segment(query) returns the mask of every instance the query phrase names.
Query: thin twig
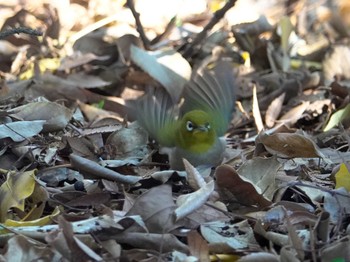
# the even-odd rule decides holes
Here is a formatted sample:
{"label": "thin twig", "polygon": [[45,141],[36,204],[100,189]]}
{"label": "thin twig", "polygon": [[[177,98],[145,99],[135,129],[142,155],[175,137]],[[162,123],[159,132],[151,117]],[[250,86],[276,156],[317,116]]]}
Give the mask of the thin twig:
{"label": "thin twig", "polygon": [[127,0],[127,5],[128,7],[131,11],[135,19],[136,27],[137,30],[143,43],[145,49],[149,49],[150,45],[150,41],[147,37],[143,29],[142,23],[141,23],[140,19],[140,15],[135,9],[133,0]]}
{"label": "thin twig", "polygon": [[153,39],[150,42],[150,43],[152,46],[156,44],[164,39],[170,34],[172,30],[175,26],[177,17],[175,17],[177,16],[173,17],[167,25],[163,33],[157,36]]}
{"label": "thin twig", "polygon": [[183,54],[183,57],[188,58],[192,56],[195,49],[198,44],[200,44],[203,39],[207,36],[207,32],[213,28],[216,23],[221,20],[227,11],[234,6],[237,0],[229,0],[222,8],[214,13],[213,17],[210,21],[204,28],[194,39],[190,45],[186,48]]}
{"label": "thin twig", "polygon": [[0,32],[0,39],[4,39],[9,36],[16,34],[24,33],[25,34],[36,36],[42,36],[43,34],[44,33],[38,30],[24,27],[17,27],[19,28],[14,28],[6,30],[2,32]]}
{"label": "thin twig", "polygon": [[98,21],[84,28],[76,33],[70,37],[69,41],[72,43],[74,43],[79,39],[88,34],[102,27],[115,21],[120,17],[119,13],[111,16],[109,16]]}

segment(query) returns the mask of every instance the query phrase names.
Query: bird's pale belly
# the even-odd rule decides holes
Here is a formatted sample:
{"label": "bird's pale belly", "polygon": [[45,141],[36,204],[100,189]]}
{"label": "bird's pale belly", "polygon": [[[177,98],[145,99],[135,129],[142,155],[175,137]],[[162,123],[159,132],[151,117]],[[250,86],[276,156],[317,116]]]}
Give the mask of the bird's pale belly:
{"label": "bird's pale belly", "polygon": [[165,150],[160,151],[167,154],[168,154],[170,167],[171,169],[180,170],[184,170],[183,159],[184,158],[190,162],[195,167],[203,165],[208,166],[217,166],[222,162],[226,146],[226,142],[224,138],[218,138],[213,147],[207,151],[203,153],[194,153],[190,151],[180,148],[168,148]]}

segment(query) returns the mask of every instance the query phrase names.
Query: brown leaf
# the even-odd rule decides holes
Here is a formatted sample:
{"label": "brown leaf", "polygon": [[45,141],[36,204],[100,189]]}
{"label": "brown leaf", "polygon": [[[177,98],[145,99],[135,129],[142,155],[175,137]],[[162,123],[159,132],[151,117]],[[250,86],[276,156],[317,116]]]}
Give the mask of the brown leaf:
{"label": "brown leaf", "polygon": [[349,261],[350,259],[350,239],[349,235],[346,236],[341,238],[330,244],[321,250],[321,254],[320,255],[322,259],[320,260],[323,262],[335,260],[341,258],[345,259],[342,261]]}
{"label": "brown leaf", "polygon": [[115,155],[110,156],[115,159],[125,159],[129,157],[138,158],[143,158],[148,152],[147,148],[148,134],[141,126],[134,122],[127,127],[122,127],[121,129],[114,132],[109,135],[106,142],[106,146],[110,146],[111,148],[115,149]]}
{"label": "brown leaf", "polygon": [[272,101],[267,110],[265,116],[265,122],[266,126],[270,128],[274,125],[277,118],[281,111],[285,96],[285,93],[283,93]]}
{"label": "brown leaf", "polygon": [[350,49],[348,46],[342,45],[338,45],[329,50],[323,62],[323,67],[325,78],[328,81],[332,81],[336,75],[337,76],[346,78],[350,78]]}
{"label": "brown leaf", "polygon": [[94,123],[98,122],[100,119],[109,118],[117,118],[117,114],[105,110],[88,104],[83,103],[79,101],[78,102],[79,107],[87,120],[91,122],[94,121]]}
{"label": "brown leaf", "polygon": [[75,85],[73,85],[68,81],[65,80],[65,79],[49,73],[48,72],[40,75],[40,81],[37,81],[30,86],[25,92],[25,97],[35,98],[43,96],[47,99],[51,101],[66,99],[69,101],[76,101],[76,98],[79,98],[79,100],[84,102],[88,100],[85,93],[89,91],[82,89]]}
{"label": "brown leaf", "polygon": [[296,229],[292,224],[288,216],[286,216],[286,218],[288,233],[289,237],[294,248],[300,261],[304,261],[304,258],[305,254],[303,248],[303,242],[299,236],[298,235]]}
{"label": "brown leaf", "polygon": [[83,206],[98,206],[104,204],[105,204],[109,201],[111,197],[109,193],[103,192],[101,193],[95,193],[84,195],[80,197],[73,199],[70,201],[66,203],[66,205],[74,207]]}
{"label": "brown leaf", "polygon": [[257,205],[263,207],[270,206],[271,202],[264,198],[262,195],[258,194],[256,190],[252,184],[243,180],[238,174],[231,166],[227,165],[220,165],[216,170],[215,174],[217,186],[222,190],[227,191],[233,195],[238,201],[240,203],[244,205]]}
{"label": "brown leaf", "polygon": [[265,146],[266,150],[270,152],[270,153],[279,157],[286,158],[295,158],[299,157],[312,158],[323,157],[322,153],[318,149],[312,140],[303,135],[295,133],[280,133],[269,135],[263,133],[258,136],[256,141],[261,143]]}
{"label": "brown leaf", "polygon": [[290,126],[296,123],[302,116],[307,108],[309,107],[310,103],[309,101],[305,101],[307,102],[302,102],[300,105],[296,106],[291,109],[281,117],[281,118],[277,121],[289,126]]}
{"label": "brown leaf", "polygon": [[76,261],[86,261],[91,259],[98,260],[102,260],[102,258],[93,251],[86,245],[74,235],[73,229],[72,225],[68,222],[61,216],[58,217],[58,222],[61,229],[68,248],[67,250],[62,250],[61,253],[62,255],[62,251],[66,253],[70,254],[70,259]]}
{"label": "brown leaf", "polygon": [[204,262],[208,262],[210,261],[208,244],[197,231],[193,230],[192,229],[187,236],[188,245],[190,249],[190,254],[194,256],[200,260],[198,261]]}
{"label": "brown leaf", "polygon": [[88,63],[92,61],[97,60],[103,61],[108,59],[110,57],[106,56],[98,56],[92,53],[88,53],[76,52],[71,56],[69,57],[65,57],[62,61],[60,67],[57,69],[62,71],[74,68]]}
{"label": "brown leaf", "polygon": [[189,248],[172,234],[168,234],[160,233],[162,234],[149,233],[127,232],[123,233],[115,235],[111,237],[116,240],[118,243],[127,244],[135,247],[154,250],[165,252],[170,252],[174,250],[178,250],[178,251],[187,253]]}
{"label": "brown leaf", "polygon": [[134,215],[140,215],[143,219],[150,233],[166,233],[180,226],[180,223],[175,222],[174,211],[177,207],[174,202],[173,199],[170,185],[165,184],[157,187],[152,188],[138,198],[127,214],[127,216]]}
{"label": "brown leaf", "polygon": [[23,260],[32,261],[37,261],[47,259],[51,259],[49,260],[57,262],[62,260],[62,256],[53,250],[49,248],[45,247],[45,245],[37,241],[31,240],[31,239],[21,235],[17,235],[8,240],[6,250],[1,257],[1,260],[6,259],[2,261],[25,261]]}
{"label": "brown leaf", "polygon": [[277,159],[273,157],[271,158],[265,158],[255,157],[255,158],[245,161],[243,165],[239,168],[238,173],[241,177],[253,184],[255,188],[259,189],[258,194],[263,192],[263,196],[268,199],[271,200],[277,188],[275,178],[278,171],[281,167],[281,165]]}
{"label": "brown leaf", "polygon": [[13,109],[8,112],[14,113],[13,116],[25,120],[29,121],[34,120],[46,120],[46,123],[44,124],[43,131],[46,132],[59,131],[66,127],[73,114],[73,112],[64,106],[53,102],[44,101],[42,102],[36,102],[27,104]]}

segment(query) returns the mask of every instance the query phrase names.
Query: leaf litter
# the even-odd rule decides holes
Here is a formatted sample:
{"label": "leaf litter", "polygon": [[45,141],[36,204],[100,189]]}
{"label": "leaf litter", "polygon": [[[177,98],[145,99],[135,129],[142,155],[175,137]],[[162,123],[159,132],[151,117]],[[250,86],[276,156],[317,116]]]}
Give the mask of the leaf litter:
{"label": "leaf litter", "polygon": [[[146,4],[141,0],[108,1],[90,1],[22,2],[14,1],[3,6],[0,48],[1,58],[0,121],[0,224],[0,256],[3,261],[25,261],[41,259],[49,261],[350,261],[349,193],[350,183],[349,83],[350,54],[348,45],[350,22],[348,1],[338,1],[332,5],[313,1],[213,1],[201,0],[188,6],[181,6],[180,2],[153,0]],[[166,157],[159,153],[159,145],[148,138],[146,131],[136,124],[128,108],[138,98],[156,88],[164,88],[174,102],[178,100],[192,74],[203,69],[211,70],[222,61],[229,62],[234,72],[237,87],[235,91],[236,107],[226,138],[228,143],[224,162],[214,170],[193,166],[184,158],[185,171],[169,170]]]}

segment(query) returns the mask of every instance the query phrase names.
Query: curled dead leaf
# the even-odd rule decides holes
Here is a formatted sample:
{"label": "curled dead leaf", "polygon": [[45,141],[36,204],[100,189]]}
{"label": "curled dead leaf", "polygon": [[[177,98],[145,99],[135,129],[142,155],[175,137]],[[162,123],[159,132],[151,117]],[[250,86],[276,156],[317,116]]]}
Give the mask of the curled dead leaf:
{"label": "curled dead leaf", "polygon": [[97,177],[128,184],[134,184],[138,182],[141,178],[139,177],[128,175],[124,175],[110,169],[101,166],[95,162],[88,159],[86,159],[75,154],[71,154],[70,156],[70,160],[73,167],[85,173],[91,174],[95,177]]}
{"label": "curled dead leaf", "polygon": [[217,168],[215,173],[216,181],[218,188],[224,192],[228,192],[234,196],[238,201],[240,203],[244,205],[257,205],[261,207],[266,207],[271,205],[271,202],[258,193],[252,184],[243,180],[238,174],[231,166],[227,165],[222,165]]}
{"label": "curled dead leaf", "polygon": [[185,159],[183,159],[183,161],[187,175],[187,180],[190,186],[195,190],[197,190],[205,186],[206,184],[205,180],[204,179],[197,169],[193,166]]}
{"label": "curled dead leaf", "polygon": [[201,188],[194,192],[189,194],[179,196],[177,200],[177,205],[179,206],[174,212],[176,216],[176,221],[178,221],[183,218],[192,213],[206,203],[210,196],[214,190],[214,184],[213,180],[208,183],[202,186]]}

